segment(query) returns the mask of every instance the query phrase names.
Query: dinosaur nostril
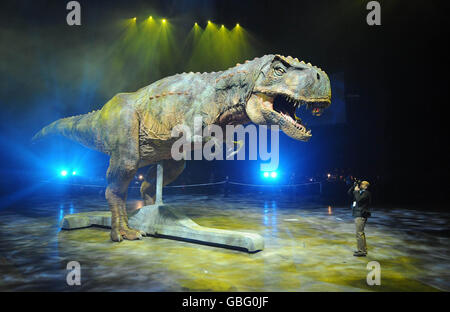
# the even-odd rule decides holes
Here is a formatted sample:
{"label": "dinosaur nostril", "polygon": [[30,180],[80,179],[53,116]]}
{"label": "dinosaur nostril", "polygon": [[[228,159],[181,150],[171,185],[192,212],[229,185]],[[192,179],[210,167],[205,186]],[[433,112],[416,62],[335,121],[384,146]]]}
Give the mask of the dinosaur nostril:
{"label": "dinosaur nostril", "polygon": [[316,75],[317,75],[317,80],[320,80],[320,76],[318,72]]}

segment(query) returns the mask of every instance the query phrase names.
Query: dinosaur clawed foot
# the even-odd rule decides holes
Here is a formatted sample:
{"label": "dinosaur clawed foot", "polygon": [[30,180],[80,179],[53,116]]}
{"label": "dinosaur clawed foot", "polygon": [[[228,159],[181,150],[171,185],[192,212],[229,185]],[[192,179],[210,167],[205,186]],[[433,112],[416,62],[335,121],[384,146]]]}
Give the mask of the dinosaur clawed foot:
{"label": "dinosaur clawed foot", "polygon": [[112,229],[111,232],[111,240],[115,242],[120,242],[123,240],[138,240],[142,239],[143,236],[146,236],[146,232],[129,228],[123,228],[121,229]]}
{"label": "dinosaur clawed foot", "polygon": [[142,237],[146,235],[146,233],[142,231],[128,228],[121,231],[121,233],[123,238],[129,240],[135,240],[142,239]]}
{"label": "dinosaur clawed foot", "polygon": [[123,240],[122,236],[119,231],[118,229],[111,229],[110,236],[112,241],[117,242],[119,242]]}

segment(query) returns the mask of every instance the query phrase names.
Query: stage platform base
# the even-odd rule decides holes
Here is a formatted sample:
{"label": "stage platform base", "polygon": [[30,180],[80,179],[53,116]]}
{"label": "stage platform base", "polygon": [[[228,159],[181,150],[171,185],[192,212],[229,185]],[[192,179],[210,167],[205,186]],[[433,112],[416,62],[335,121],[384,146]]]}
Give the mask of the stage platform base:
{"label": "stage platform base", "polygon": [[[169,205],[163,204],[156,204],[143,207],[132,213],[129,217],[129,227],[141,230],[152,236],[185,241],[213,246],[239,250],[253,253],[264,249],[264,240],[261,235],[254,233],[241,232],[210,228],[201,226]],[[108,211],[92,211],[94,212],[77,213],[64,216],[61,223],[61,228],[65,230],[73,230],[92,226],[111,227],[111,213]]]}

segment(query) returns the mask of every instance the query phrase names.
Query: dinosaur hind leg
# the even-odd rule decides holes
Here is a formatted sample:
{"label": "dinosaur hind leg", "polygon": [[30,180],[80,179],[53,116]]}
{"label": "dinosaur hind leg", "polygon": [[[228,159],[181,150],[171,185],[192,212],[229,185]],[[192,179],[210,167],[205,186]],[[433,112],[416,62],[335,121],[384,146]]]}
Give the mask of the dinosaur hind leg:
{"label": "dinosaur hind leg", "polygon": [[108,184],[105,195],[111,211],[111,241],[121,241],[122,239],[133,240],[142,238],[143,232],[129,228],[126,207],[127,192],[128,186],[134,175],[137,170],[137,161],[135,166],[133,162],[127,161],[116,162],[112,157],[109,165],[107,176]]}
{"label": "dinosaur hind leg", "polygon": [[[144,205],[151,205],[155,203],[156,185],[156,166],[151,166],[146,173],[144,181],[141,185],[141,189],[140,190],[142,199],[144,200]],[[185,167],[185,160],[176,161],[172,159],[167,160],[163,160],[163,185],[167,185],[174,181],[177,177],[181,174]]]}
{"label": "dinosaur hind leg", "polygon": [[[110,129],[110,138],[117,138],[117,142],[112,141],[110,144],[116,147],[111,155],[109,167],[107,173],[107,179],[108,185],[105,194],[107,200],[111,211],[111,240],[116,241],[120,241],[123,239],[132,240],[139,239],[146,233],[128,228],[128,220],[127,216],[126,203],[128,187],[138,168],[139,159],[138,136],[139,131],[137,119],[135,113],[131,110],[123,110],[118,123],[123,126]],[[121,138],[127,138],[122,141]]]}

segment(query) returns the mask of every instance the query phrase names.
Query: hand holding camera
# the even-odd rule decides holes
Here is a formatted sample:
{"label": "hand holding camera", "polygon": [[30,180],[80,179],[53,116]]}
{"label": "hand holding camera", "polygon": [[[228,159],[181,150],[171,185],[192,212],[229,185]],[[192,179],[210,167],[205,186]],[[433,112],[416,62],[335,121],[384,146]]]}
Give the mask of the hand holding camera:
{"label": "hand holding camera", "polygon": [[360,189],[361,180],[354,178],[353,181],[353,186],[355,191],[359,191]]}

